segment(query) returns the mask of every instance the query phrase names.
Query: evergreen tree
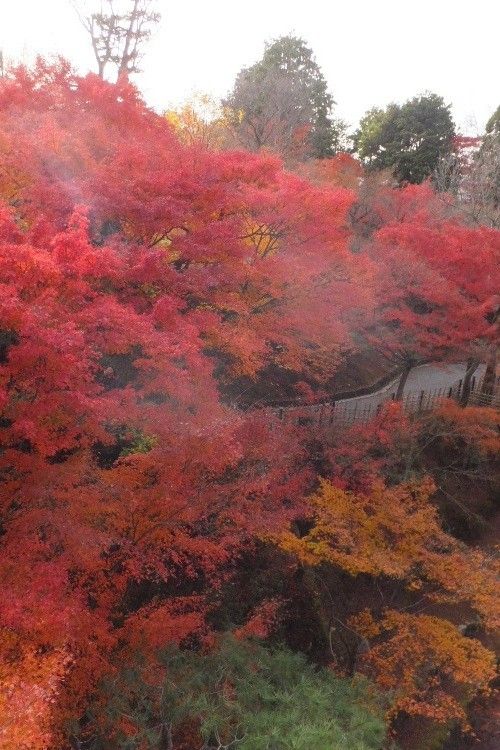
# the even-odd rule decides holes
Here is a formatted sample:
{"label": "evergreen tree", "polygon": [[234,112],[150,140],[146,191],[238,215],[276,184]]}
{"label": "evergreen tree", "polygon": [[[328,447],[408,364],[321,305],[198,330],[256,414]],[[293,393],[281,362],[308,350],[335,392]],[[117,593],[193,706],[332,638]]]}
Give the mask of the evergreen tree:
{"label": "evergreen tree", "polygon": [[355,149],[370,170],[392,169],[395,175],[401,183],[420,183],[433,173],[440,159],[451,151],[455,131],[449,105],[445,105],[444,100],[435,94],[429,93],[409,100],[402,105],[392,103],[384,110],[377,108],[370,110],[361,121],[360,126],[354,137]]}
{"label": "evergreen tree", "polygon": [[211,652],[202,654],[170,648],[163,652],[161,660],[166,676],[161,684],[153,685],[150,677],[140,669],[126,670],[110,688],[108,708],[112,728],[116,726],[115,716],[126,716],[129,729],[134,726],[133,741],[130,733],[112,736],[105,727],[106,741],[119,748],[145,748],[173,747],[176,727],[190,725],[198,728],[206,750],[234,747],[244,750],[378,750],[382,747],[385,733],[381,710],[374,688],[360,678],[352,680],[338,678],[326,669],[317,670],[307,662],[303,655],[294,653],[284,648],[267,649],[253,641],[240,641],[228,636]]}

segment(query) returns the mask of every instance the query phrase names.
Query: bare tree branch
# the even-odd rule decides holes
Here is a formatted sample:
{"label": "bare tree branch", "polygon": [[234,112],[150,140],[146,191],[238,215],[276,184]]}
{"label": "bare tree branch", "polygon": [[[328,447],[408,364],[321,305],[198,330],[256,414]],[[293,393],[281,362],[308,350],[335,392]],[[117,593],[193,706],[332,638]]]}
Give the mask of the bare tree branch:
{"label": "bare tree branch", "polygon": [[139,64],[144,44],[151,36],[151,27],[160,21],[160,14],[154,10],[155,0],[124,0],[118,5],[116,0],[101,0],[97,10],[97,4],[88,0],[69,0],[83,27],[89,35],[97,65],[99,77],[104,78],[108,66],[114,66],[118,80],[140,71]]}

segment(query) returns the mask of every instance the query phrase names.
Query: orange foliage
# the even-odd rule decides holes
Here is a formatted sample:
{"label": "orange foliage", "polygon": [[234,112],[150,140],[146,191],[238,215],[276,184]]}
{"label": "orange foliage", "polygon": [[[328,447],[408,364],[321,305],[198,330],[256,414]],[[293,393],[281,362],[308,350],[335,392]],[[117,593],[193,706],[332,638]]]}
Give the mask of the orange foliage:
{"label": "orange foliage", "polygon": [[360,162],[348,153],[341,152],[330,158],[311,160],[299,165],[296,170],[301,176],[305,177],[314,184],[333,185],[357,191],[362,181],[363,175],[363,168]]}
{"label": "orange foliage", "polygon": [[414,716],[422,716],[441,723],[457,720],[462,724],[466,723],[465,705],[470,698],[480,690],[485,690],[496,673],[494,655],[475,640],[462,636],[451,623],[436,617],[425,615],[417,615],[389,610],[385,612],[381,620],[375,622],[368,612],[352,617],[349,624],[362,635],[372,640],[373,646],[362,656],[362,669],[384,689],[394,691],[395,697],[391,712],[391,716],[401,712]]}
{"label": "orange foliage", "polygon": [[496,595],[498,568],[496,563],[478,550],[471,550],[444,532],[440,526],[436,508],[430,501],[434,486],[430,480],[388,488],[378,482],[366,494],[350,492],[337,487],[327,480],[321,480],[319,491],[309,499],[314,522],[308,533],[300,538],[288,531],[280,536],[279,543],[284,550],[291,552],[308,565],[331,564],[355,576],[363,574],[393,578],[402,581],[408,589],[437,602],[449,602],[468,601],[487,626],[493,628],[500,623],[500,606]]}
{"label": "orange foliage", "polygon": [[5,750],[49,750],[54,747],[54,707],[61,682],[69,666],[71,659],[62,649],[44,649],[5,629],[0,632],[0,745]]}

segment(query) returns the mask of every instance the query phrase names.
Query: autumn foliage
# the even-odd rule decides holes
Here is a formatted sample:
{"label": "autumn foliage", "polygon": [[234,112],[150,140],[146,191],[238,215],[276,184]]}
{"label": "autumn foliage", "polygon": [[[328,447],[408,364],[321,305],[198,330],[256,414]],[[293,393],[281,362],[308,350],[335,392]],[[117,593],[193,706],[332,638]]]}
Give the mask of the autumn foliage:
{"label": "autumn foliage", "polygon": [[[348,630],[355,650],[363,638],[369,646],[347,666],[332,636],[323,661],[344,674],[360,671],[394,696],[387,714],[396,727],[400,714],[466,724],[467,703],[494,677],[491,650],[458,630],[463,618],[476,622],[480,636],[499,624],[494,561],[444,529],[437,501],[436,465],[413,459],[431,437],[446,457],[470,446],[470,460],[493,461],[498,444],[493,410],[451,407],[432,416],[433,422],[414,422],[394,406],[363,431],[356,427],[346,436],[311,435],[307,424],[286,425],[264,408],[241,409],[236,386],[243,382],[264,382],[271,371],[312,401],[351,354],[373,346],[398,365],[430,358],[463,360],[495,343],[500,233],[461,225],[426,186],[362,194],[363,171],[351,156],[308,165],[300,175],[285,171],[279,160],[269,155],[208,149],[195,138],[183,143],[167,120],[150,111],[127,81],[112,86],[93,75],[77,78],[66,64],[39,64],[32,71],[21,67],[0,83],[0,546],[2,601],[0,616],[0,745],[7,750],[39,750],[91,746],[103,726],[107,684],[140,653],[154,676],[159,651],[169,645],[210,653],[227,587],[238,585],[242,555],[259,544],[273,548],[273,576],[294,586],[269,585],[231,624],[239,638],[273,638],[294,630],[293,596],[311,591],[311,578],[323,571],[331,584],[339,575],[352,593],[338,628]],[[319,441],[325,478],[318,481],[312,441]],[[318,620],[326,618],[324,602],[315,598]],[[377,218],[360,230],[359,216]],[[197,736],[195,723],[180,731]],[[376,586],[385,594],[374,600]]]}

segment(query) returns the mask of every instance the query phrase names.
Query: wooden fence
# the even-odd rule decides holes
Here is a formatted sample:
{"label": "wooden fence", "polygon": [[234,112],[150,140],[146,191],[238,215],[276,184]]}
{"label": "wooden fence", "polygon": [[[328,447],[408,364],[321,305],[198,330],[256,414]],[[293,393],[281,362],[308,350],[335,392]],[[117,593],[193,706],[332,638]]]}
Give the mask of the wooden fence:
{"label": "wooden fence", "polygon": [[[392,388],[388,388],[386,392],[371,394],[341,401],[332,401],[316,404],[292,405],[269,408],[271,412],[281,420],[300,425],[314,425],[318,427],[327,427],[334,424],[345,426],[368,423],[378,414],[385,403],[395,400],[396,385]],[[405,413],[412,414],[430,411],[449,398],[459,402],[463,399],[463,381],[461,380],[449,387],[431,390],[409,391],[400,402]],[[485,393],[484,382],[473,377],[470,386],[470,392],[467,403],[471,405],[478,405],[500,407],[500,377],[496,378],[491,393]]]}

